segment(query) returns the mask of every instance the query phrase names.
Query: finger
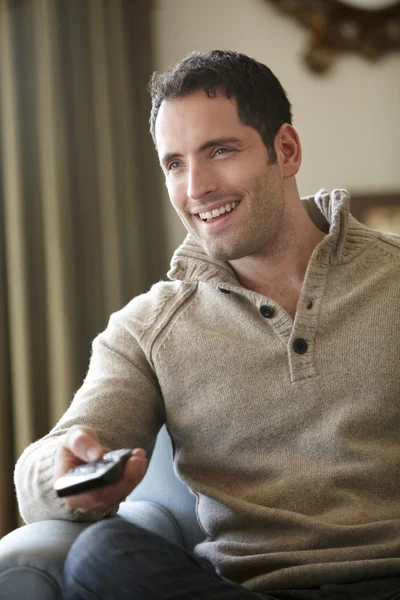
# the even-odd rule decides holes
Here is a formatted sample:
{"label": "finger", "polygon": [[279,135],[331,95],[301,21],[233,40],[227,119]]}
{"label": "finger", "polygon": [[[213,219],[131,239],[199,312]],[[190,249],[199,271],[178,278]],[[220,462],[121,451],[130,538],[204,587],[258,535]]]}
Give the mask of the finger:
{"label": "finger", "polygon": [[127,462],[125,466],[124,475],[124,479],[126,479],[127,483],[134,484],[134,487],[140,483],[144,476],[147,470],[148,462],[144,454],[139,455],[133,455]]}
{"label": "finger", "polygon": [[134,448],[136,449],[132,450],[132,456],[136,457],[145,458],[146,458],[146,451],[142,448]]}
{"label": "finger", "polygon": [[90,428],[82,426],[72,426],[68,432],[64,441],[64,446],[71,451],[73,455],[77,457],[84,462],[88,462],[98,460],[103,456],[104,451],[98,439],[97,433]]}
{"label": "finger", "polygon": [[142,457],[132,456],[126,463],[123,475],[118,481],[98,489],[65,498],[68,507],[73,510],[78,510],[83,513],[92,513],[101,512],[106,513],[126,498],[141,481],[147,469],[147,459]]}

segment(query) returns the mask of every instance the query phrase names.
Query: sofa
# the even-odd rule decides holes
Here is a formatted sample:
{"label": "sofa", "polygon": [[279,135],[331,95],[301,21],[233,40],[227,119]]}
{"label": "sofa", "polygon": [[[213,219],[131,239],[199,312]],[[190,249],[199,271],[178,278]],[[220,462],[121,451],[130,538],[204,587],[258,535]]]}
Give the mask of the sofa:
{"label": "sofa", "polygon": [[[57,520],[47,520],[23,526],[3,537],[0,541],[0,600],[62,600],[62,576],[64,560],[72,544],[81,531],[91,524]],[[140,526],[155,532],[191,550],[205,537],[197,522],[195,508],[196,498],[177,477],[173,469],[171,441],[165,425],[159,432],[151,460],[145,477],[140,484],[120,506],[118,513],[128,520]]]}

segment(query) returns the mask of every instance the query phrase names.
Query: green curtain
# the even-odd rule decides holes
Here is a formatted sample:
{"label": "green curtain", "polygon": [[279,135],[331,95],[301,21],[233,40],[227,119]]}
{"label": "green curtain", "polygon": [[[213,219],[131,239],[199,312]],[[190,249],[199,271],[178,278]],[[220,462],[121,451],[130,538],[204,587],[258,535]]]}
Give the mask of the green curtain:
{"label": "green curtain", "polygon": [[0,490],[0,537],[18,525],[12,477],[14,463],[26,446],[46,433],[66,409],[84,377],[89,361],[91,341],[106,325],[110,314],[164,276],[168,262],[164,240],[161,183],[156,155],[148,130],[149,100],[146,86],[153,67],[150,17],[151,1],[141,0],[0,0]]}

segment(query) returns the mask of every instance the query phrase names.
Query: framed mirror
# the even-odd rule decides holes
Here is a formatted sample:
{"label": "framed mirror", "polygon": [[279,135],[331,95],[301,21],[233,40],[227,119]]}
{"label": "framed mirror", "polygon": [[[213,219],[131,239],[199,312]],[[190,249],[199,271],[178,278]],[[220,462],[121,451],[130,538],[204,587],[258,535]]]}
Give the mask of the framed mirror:
{"label": "framed mirror", "polygon": [[321,74],[327,72],[340,54],[347,52],[355,52],[370,60],[378,60],[388,53],[400,50],[400,0],[266,0],[280,11],[294,19],[311,32],[311,36],[303,57],[308,67],[315,73]]}

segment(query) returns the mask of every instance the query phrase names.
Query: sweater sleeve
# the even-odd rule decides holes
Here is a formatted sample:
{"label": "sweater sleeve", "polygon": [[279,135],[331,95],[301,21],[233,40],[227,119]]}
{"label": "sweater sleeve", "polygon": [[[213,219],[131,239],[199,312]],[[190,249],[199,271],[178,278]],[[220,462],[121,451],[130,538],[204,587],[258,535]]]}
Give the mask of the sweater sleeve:
{"label": "sweater sleeve", "polygon": [[[120,317],[113,315],[106,330],[94,340],[88,372],[82,386],[76,394],[70,406],[49,434],[27,447],[18,460],[15,470],[15,484],[20,514],[26,523],[48,519],[87,520],[97,520],[107,515],[94,514],[81,516],[68,508],[64,500],[57,497],[53,489],[54,477],[53,470],[55,454],[62,438],[71,426],[77,424],[93,428],[97,433],[105,451],[126,447],[142,447],[151,453],[157,433],[164,421],[164,405],[156,376],[137,336],[133,335],[132,328]],[[113,513],[119,508],[114,506]]]}

